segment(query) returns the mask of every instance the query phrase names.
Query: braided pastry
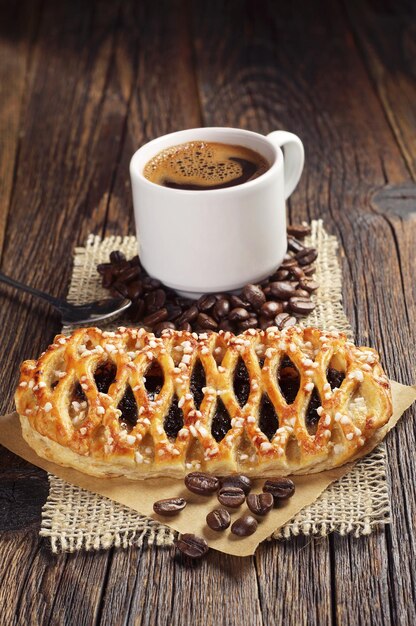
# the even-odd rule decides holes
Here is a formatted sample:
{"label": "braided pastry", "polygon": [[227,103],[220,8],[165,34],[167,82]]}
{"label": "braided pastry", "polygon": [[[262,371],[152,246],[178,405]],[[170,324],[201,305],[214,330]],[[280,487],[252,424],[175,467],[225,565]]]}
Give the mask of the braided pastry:
{"label": "braided pastry", "polygon": [[352,459],[387,422],[392,412],[390,385],[380,366],[377,353],[373,349],[356,347],[339,332],[325,332],[312,328],[293,327],[281,332],[274,327],[264,331],[250,329],[238,337],[228,332],[201,334],[166,330],[159,339],[143,330],[120,327],[115,333],[96,328],[78,329],[69,337],[59,335],[37,361],[24,361],[15,400],[24,437],[40,456],[95,476],[124,476],[134,479],[162,476],[182,477],[191,470],[199,469],[220,475],[240,472],[257,477],[316,472],[338,466]]}

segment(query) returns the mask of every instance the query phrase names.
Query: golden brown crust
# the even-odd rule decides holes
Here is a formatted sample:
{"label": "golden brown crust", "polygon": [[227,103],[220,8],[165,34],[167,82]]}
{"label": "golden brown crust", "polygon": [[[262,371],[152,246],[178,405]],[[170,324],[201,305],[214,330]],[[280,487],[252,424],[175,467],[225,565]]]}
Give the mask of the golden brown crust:
{"label": "golden brown crust", "polygon": [[[218,474],[245,473],[252,476],[317,472],[338,466],[352,459],[386,424],[392,412],[390,385],[380,366],[377,353],[373,349],[355,347],[343,334],[310,328],[293,327],[280,333],[275,327],[264,331],[249,330],[237,337],[230,333],[192,334],[182,331],[166,331],[159,339],[141,329],[120,328],[114,333],[94,328],[77,330],[69,337],[59,335],[38,361],[26,361],[22,364],[20,381],[15,397],[22,424],[24,437],[40,456],[96,476],[122,475],[139,479],[163,475],[180,477],[195,468]],[[278,374],[282,359],[286,354],[300,374],[300,388],[292,404],[287,404],[279,387]],[[247,402],[241,407],[234,391],[234,374],[240,358],[244,361],[249,378],[250,390]],[[260,427],[262,399],[267,394],[278,418],[278,427],[270,441]],[[231,428],[219,442],[210,432],[219,397],[231,419]],[[129,430],[120,420],[122,413],[119,407],[128,386],[131,390],[137,409],[137,421]],[[165,419],[175,397],[182,412],[183,424],[175,438],[169,438],[164,428]],[[191,388],[191,376],[197,360],[203,365],[206,380],[200,406],[196,409]],[[157,363],[163,373],[163,386],[155,398],[148,395],[145,380],[146,373]],[[99,392],[94,375],[97,368],[110,363],[117,370],[107,393]],[[306,419],[307,409],[315,387],[322,405],[318,409],[319,420],[312,430]],[[346,375],[340,387],[331,389],[327,379],[327,367],[333,367]],[[74,399],[74,392],[79,383],[84,399]]]}

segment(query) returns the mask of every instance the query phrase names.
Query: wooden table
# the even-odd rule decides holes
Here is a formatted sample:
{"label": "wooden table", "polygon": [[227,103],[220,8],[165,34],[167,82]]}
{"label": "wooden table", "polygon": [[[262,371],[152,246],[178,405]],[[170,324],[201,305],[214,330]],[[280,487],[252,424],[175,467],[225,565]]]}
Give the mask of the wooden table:
{"label": "wooden table", "polygon": [[[341,240],[345,306],[359,342],[369,343],[379,350],[390,376],[406,384],[415,380],[415,331],[416,141],[415,24],[411,2],[343,0],[272,2],[261,1],[157,2],[0,0],[0,232],[1,270],[62,297],[67,292],[73,246],[84,242],[87,233],[133,233],[128,163],[137,146],[168,131],[204,125],[231,125],[265,133],[282,127],[300,134],[306,148],[306,169],[288,208],[291,221],[323,217],[326,228]],[[237,559],[211,552],[206,560],[189,567],[162,548],[113,549],[105,552],[52,555],[46,541],[39,538],[40,510],[48,491],[46,474],[3,449],[0,458],[0,624],[167,624],[267,624],[415,624],[416,488],[414,464],[415,430],[410,410],[387,440],[393,523],[368,537],[301,538],[262,545],[254,558]],[[38,355],[60,328],[55,314],[34,300],[0,285],[2,412],[11,411],[20,360]]]}

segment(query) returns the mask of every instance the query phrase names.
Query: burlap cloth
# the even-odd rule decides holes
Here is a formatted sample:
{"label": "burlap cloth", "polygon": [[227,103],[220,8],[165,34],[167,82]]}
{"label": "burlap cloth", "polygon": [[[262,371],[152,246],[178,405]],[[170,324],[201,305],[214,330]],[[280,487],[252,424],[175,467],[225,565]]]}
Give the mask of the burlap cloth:
{"label": "burlap cloth", "polygon": [[[53,552],[67,551],[71,552],[82,549],[95,550],[117,546],[140,545],[146,539],[149,544],[171,545],[175,537],[175,532],[153,520],[139,515],[135,511],[102,496],[85,491],[49,474],[50,492],[42,513],[41,536],[49,538]],[[369,455],[358,462],[350,472],[332,485],[311,505],[303,509],[288,523],[273,534],[273,538],[286,538],[299,534],[324,536],[333,531],[343,534],[352,533],[357,536],[370,534],[374,528],[390,521],[390,507],[386,474],[386,452],[384,442]],[[342,308],[342,276],[337,257],[338,244],[335,237],[327,234],[321,220],[312,222],[312,232],[307,243],[318,249],[316,277],[320,284],[316,299],[317,307],[303,324],[329,330],[334,329],[342,331],[352,337],[352,330]],[[75,249],[73,273],[68,298],[71,302],[80,303],[91,300],[104,294],[96,268],[97,263],[108,261],[109,253],[115,249],[121,249],[129,259],[137,253],[136,237],[109,237],[102,240],[99,236],[89,235],[85,247]]]}

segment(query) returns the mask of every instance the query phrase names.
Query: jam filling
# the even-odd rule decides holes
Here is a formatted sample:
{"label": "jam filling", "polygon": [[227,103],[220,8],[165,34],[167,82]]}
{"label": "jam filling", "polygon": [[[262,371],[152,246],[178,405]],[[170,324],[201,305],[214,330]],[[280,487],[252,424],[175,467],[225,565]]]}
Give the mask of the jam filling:
{"label": "jam filling", "polygon": [[220,442],[231,428],[231,419],[227,410],[225,406],[219,397],[217,401],[216,411],[214,417],[212,421],[211,431],[212,435],[217,442]]}
{"label": "jam filling", "polygon": [[190,390],[193,396],[195,408],[199,410],[201,404],[204,396],[202,388],[206,386],[206,378],[205,371],[200,360],[197,360],[194,367],[191,375],[190,384]]}
{"label": "jam filling", "polygon": [[234,392],[240,406],[244,406],[248,399],[250,391],[250,381],[248,372],[244,360],[240,357],[236,366],[233,382]]}
{"label": "jam filling", "polygon": [[329,367],[326,374],[329,385],[330,383],[331,389],[338,388],[340,387],[342,383],[345,378],[345,373],[330,367]]}
{"label": "jam filling", "polygon": [[121,425],[130,430],[137,422],[138,412],[137,404],[132,390],[130,386],[127,386],[124,394],[122,398],[119,403],[118,408],[121,412],[121,415],[119,419]]}
{"label": "jam filling", "polygon": [[285,355],[281,362],[278,375],[278,383],[282,394],[287,404],[292,404],[296,397],[300,387],[300,376],[296,367],[287,355]]}
{"label": "jam filling", "polygon": [[318,391],[315,386],[312,392],[307,411],[306,416],[305,422],[309,433],[312,434],[316,429],[317,424],[320,418],[317,412],[317,408],[321,405],[321,400]]}
{"label": "jam filling", "polygon": [[157,362],[150,366],[146,373],[145,378],[145,386],[148,396],[149,400],[153,401],[160,392],[163,386],[164,382],[164,376],[163,371]]}
{"label": "jam filling", "polygon": [[169,408],[168,414],[165,418],[164,425],[164,429],[168,437],[172,439],[176,439],[178,433],[183,426],[184,422],[183,414],[182,410],[178,406],[178,399],[176,395],[175,395]]}
{"label": "jam filling", "polygon": [[108,393],[109,388],[116,378],[117,368],[113,363],[107,362],[99,365],[94,374],[95,383],[99,392],[104,393]]}
{"label": "jam filling", "polygon": [[271,440],[275,434],[277,429],[279,425],[278,418],[274,407],[268,396],[264,395],[261,402],[260,413],[259,427],[264,434]]}

